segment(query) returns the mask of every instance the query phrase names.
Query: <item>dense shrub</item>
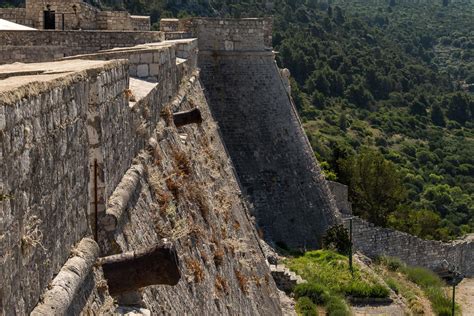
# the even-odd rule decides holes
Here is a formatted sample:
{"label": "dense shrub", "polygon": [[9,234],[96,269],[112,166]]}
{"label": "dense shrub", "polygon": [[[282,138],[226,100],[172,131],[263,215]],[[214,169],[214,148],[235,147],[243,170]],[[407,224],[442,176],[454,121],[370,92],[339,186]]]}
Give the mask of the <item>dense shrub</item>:
{"label": "dense shrub", "polygon": [[378,258],[379,263],[383,264],[384,265],[391,271],[397,271],[406,265],[398,258],[385,256],[381,256],[383,257]]}
{"label": "dense shrub", "polygon": [[294,293],[297,298],[304,297],[310,298],[315,304],[324,305],[329,295],[327,289],[323,285],[315,283],[303,283],[298,285],[294,289]]}
{"label": "dense shrub", "polygon": [[353,281],[343,288],[344,293],[352,297],[363,298],[386,298],[390,295],[388,288],[380,284],[369,284],[366,282],[357,281]]}
{"label": "dense shrub", "polygon": [[296,307],[296,311],[297,311],[299,315],[306,316],[318,316],[317,306],[313,303],[311,299],[307,297],[301,297],[297,299]]}
{"label": "dense shrub", "polygon": [[346,255],[350,255],[351,244],[350,237],[348,232],[346,228],[342,225],[335,225],[328,229],[323,237],[323,246],[325,249],[334,250],[341,254]]}

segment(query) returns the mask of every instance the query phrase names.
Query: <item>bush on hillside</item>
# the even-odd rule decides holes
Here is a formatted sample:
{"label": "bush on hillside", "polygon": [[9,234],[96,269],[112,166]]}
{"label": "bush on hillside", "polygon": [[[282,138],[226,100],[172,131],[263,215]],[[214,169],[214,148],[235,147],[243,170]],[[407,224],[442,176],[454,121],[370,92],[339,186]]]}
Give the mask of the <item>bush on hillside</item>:
{"label": "bush on hillside", "polygon": [[296,307],[296,311],[297,311],[299,315],[306,316],[318,316],[317,307],[312,301],[310,298],[306,297],[301,297],[297,300]]}

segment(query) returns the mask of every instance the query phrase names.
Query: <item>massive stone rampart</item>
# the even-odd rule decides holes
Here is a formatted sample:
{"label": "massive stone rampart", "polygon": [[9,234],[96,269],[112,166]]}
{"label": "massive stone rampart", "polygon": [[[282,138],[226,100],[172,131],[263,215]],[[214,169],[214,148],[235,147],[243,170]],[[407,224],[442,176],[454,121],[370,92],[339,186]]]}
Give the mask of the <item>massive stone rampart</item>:
{"label": "massive stone rampart", "polygon": [[[135,303],[147,307],[153,314],[190,315],[281,315],[275,286],[259,244],[255,227],[248,217],[246,204],[242,202],[239,186],[220,138],[217,126],[212,117],[197,73],[185,80],[169,109],[173,112],[187,110],[197,107],[201,110],[203,122],[178,128],[168,121],[160,121],[149,143],[148,151],[143,153],[134,161],[134,170],[144,170],[133,174],[138,179],[127,194],[130,198],[119,219],[118,225],[108,238],[110,243],[115,246],[115,251],[124,252],[141,247],[153,245],[163,237],[175,241],[183,278],[173,287],[163,285],[151,286],[133,295]],[[119,298],[119,303],[126,300],[130,298]]]}
{"label": "massive stone rampart", "polygon": [[[0,307],[4,314],[29,314],[45,292],[46,299],[37,311],[54,306],[71,314],[86,313],[110,313],[114,307],[100,268],[80,263],[79,279],[72,274],[74,284],[68,284],[64,298],[53,294],[61,291],[62,277],[55,278],[48,292],[48,285],[56,274],[67,277],[71,264],[83,260],[74,247],[91,234],[97,239],[102,255],[139,250],[157,243],[164,237],[176,244],[183,278],[177,286],[154,286],[136,293],[141,305],[157,313],[199,314],[281,314],[277,292],[259,245],[256,231],[250,220],[228,157],[222,145],[216,125],[211,116],[196,72],[196,44],[194,39],[164,44],[158,44],[113,52],[102,52],[83,60],[66,60],[54,63],[5,65],[0,67],[0,123],[2,160],[8,168],[2,168],[0,245],[1,262]],[[142,165],[138,183],[129,196],[118,227],[111,232],[102,225],[102,219],[115,191],[132,163]],[[172,112],[196,107],[200,108],[205,124],[177,128],[173,125]],[[135,73],[131,66],[158,67],[156,75],[142,78],[129,77]],[[130,305],[130,297],[116,297],[120,305]]]}
{"label": "massive stone rampart", "polygon": [[162,24],[165,30],[186,32],[198,38],[199,54],[199,66],[202,70],[201,76],[212,112],[219,124],[225,144],[236,168],[243,190],[253,205],[258,224],[267,239],[273,242],[291,247],[318,247],[322,235],[329,226],[337,222],[338,213],[329,190],[303,130],[296,111],[282,81],[271,47],[271,19],[246,19],[240,20],[195,18],[197,19],[178,21],[174,20]]}
{"label": "massive stone rampart", "polygon": [[[15,312],[22,314],[32,310],[43,290],[68,257],[71,247],[85,236],[94,233],[96,229],[94,209],[97,204],[97,213],[103,212],[108,198],[130,165],[132,160],[145,145],[146,136],[150,134],[159,119],[162,105],[169,102],[178,89],[175,47],[157,47],[151,54],[155,56],[160,69],[160,82],[152,84],[135,79],[129,79],[129,65],[127,61],[83,61],[74,60],[45,64],[7,65],[0,67],[1,86],[0,91],[0,126],[2,145],[2,164],[9,168],[2,168],[2,227],[2,305],[6,314]],[[136,102],[131,102],[127,92],[131,86],[137,88]],[[97,191],[97,201],[93,199]]]}

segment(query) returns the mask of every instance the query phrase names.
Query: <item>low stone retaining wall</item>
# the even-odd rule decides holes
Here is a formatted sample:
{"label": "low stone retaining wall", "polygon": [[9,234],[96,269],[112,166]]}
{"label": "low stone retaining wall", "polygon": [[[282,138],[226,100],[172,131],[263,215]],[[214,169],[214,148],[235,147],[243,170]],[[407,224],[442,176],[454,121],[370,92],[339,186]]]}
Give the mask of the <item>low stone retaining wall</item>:
{"label": "low stone retaining wall", "polygon": [[[474,276],[474,242],[468,239],[455,241],[448,243],[430,240],[424,240],[406,233],[387,228],[379,227],[362,219],[357,217],[353,217],[353,240],[355,249],[372,258],[383,256],[397,257],[409,265],[420,266],[434,270],[443,266],[447,263],[454,266],[462,273],[466,276]],[[345,225],[349,226],[349,220],[344,220]]]}

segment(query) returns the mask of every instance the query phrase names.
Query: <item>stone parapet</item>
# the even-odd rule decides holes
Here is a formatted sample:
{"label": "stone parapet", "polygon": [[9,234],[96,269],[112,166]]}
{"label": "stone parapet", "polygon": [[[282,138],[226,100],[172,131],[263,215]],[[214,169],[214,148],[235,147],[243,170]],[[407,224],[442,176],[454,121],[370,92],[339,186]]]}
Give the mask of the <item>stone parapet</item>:
{"label": "stone parapet", "polygon": [[15,23],[24,25],[32,27],[33,25],[33,21],[29,18],[28,18],[26,13],[27,13],[25,8],[0,8],[0,19],[2,19],[10,21]]}
{"label": "stone parapet", "polygon": [[0,55],[0,64],[4,63],[19,62],[38,62],[49,61],[63,57],[84,54],[94,53],[101,50],[123,47],[130,47],[140,44],[161,42],[162,34],[158,32],[111,31],[39,31],[4,31],[0,32],[0,51],[5,53]]}
{"label": "stone parapet", "polygon": [[199,38],[199,51],[251,51],[272,50],[272,35],[273,19],[269,18],[230,19],[212,18],[167,19],[160,20],[160,30],[165,33],[169,33],[168,38],[174,37],[185,34],[189,34],[193,37]]}

